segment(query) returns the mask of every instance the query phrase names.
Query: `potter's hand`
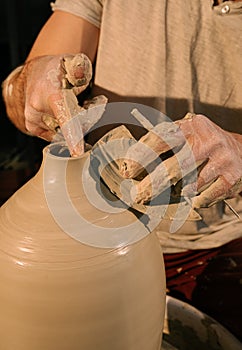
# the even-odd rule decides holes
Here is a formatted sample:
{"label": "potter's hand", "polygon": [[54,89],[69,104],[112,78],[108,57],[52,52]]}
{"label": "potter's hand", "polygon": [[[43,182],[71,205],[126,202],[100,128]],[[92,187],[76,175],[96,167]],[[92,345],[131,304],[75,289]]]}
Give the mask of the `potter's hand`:
{"label": "potter's hand", "polygon": [[73,96],[72,98],[74,102],[74,96],[85,90],[89,83],[92,76],[92,64],[86,55],[81,54],[75,55],[66,55],[44,56],[38,57],[26,62],[23,66],[19,67],[12,72],[3,83],[3,96],[6,106],[7,113],[10,119],[18,129],[25,133],[43,138],[48,141],[52,140],[56,132],[56,128],[65,122],[65,117],[63,112],[60,116],[60,111],[61,105],[58,109],[57,102],[64,98],[61,95],[63,89],[71,89]]}
{"label": "potter's hand", "polygon": [[165,153],[172,148],[174,154],[156,166],[133,190],[132,195],[136,202],[141,203],[145,203],[156,196],[170,186],[175,184],[181,179],[183,179],[183,187],[181,194],[192,199],[193,207],[196,208],[209,206],[221,200],[228,198],[232,198],[242,190],[242,135],[230,133],[222,129],[203,115],[196,115],[188,113],[184,118],[173,123],[167,122],[159,124],[152,129],[134,145],[130,147],[120,167],[120,171],[123,177],[128,178],[134,178],[159,154]]}

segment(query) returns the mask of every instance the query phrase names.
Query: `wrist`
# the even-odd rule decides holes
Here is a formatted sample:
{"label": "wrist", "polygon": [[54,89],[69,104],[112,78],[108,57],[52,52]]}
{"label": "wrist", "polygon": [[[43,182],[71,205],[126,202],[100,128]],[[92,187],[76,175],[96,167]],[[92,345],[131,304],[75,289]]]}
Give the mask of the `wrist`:
{"label": "wrist", "polygon": [[29,134],[25,126],[24,109],[25,100],[24,87],[24,79],[21,79],[20,76],[23,69],[24,65],[22,65],[15,68],[7,77],[2,84],[2,91],[3,99],[5,104],[7,115],[11,121],[18,129],[24,133]]}

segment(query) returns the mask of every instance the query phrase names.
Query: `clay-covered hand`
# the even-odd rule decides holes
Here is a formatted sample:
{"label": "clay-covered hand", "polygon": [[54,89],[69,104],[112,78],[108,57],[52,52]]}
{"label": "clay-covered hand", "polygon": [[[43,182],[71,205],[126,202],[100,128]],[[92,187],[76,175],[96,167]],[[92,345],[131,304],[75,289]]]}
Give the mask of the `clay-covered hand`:
{"label": "clay-covered hand", "polygon": [[[227,198],[231,198],[242,191],[242,135],[231,133],[222,129],[205,116],[188,113],[184,118],[174,122],[164,122],[157,125],[152,129],[135,144],[131,146],[120,166],[121,175],[125,178],[136,178],[145,168],[148,172],[148,175],[144,177],[132,191],[132,196],[137,203],[146,203],[171,186],[176,184],[180,181],[182,185],[181,195],[191,199],[192,204],[194,208],[207,207],[219,201]],[[154,166],[157,155],[163,154],[172,149],[172,154],[162,162]]]}
{"label": "clay-covered hand", "polygon": [[68,55],[40,56],[26,62],[23,66],[19,67],[12,72],[3,83],[3,96],[6,107],[7,114],[16,127],[25,133],[43,138],[48,141],[51,141],[56,132],[56,127],[65,122],[65,113],[60,114],[61,104],[57,105],[63,98],[62,92],[67,89],[72,91],[73,96],[77,95],[86,89],[92,77],[92,64],[88,57],[81,53],[74,55]]}

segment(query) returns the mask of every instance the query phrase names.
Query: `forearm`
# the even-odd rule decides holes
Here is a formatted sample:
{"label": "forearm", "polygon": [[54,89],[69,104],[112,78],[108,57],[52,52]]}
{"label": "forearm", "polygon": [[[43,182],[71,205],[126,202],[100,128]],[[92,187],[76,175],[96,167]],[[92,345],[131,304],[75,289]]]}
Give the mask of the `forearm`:
{"label": "forearm", "polygon": [[60,11],[55,11],[42,28],[32,47],[27,59],[28,60],[32,59],[38,56],[47,55],[55,55],[68,54],[85,53],[90,59],[93,62],[95,58],[96,54],[99,36],[99,28],[98,28],[84,19],[74,15]]}

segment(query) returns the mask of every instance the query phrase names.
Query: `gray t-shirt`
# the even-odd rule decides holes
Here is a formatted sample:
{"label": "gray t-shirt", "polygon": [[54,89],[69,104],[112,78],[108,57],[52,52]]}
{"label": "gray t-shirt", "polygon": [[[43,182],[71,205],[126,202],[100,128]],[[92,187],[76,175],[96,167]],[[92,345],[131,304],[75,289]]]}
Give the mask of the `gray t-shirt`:
{"label": "gray t-shirt", "polygon": [[[173,120],[180,119],[188,112],[203,114],[228,131],[242,133],[242,2],[227,1],[214,7],[214,0],[193,1],[189,0],[132,0],[56,0],[52,5],[53,10],[63,10],[81,17],[100,28],[100,36],[96,62],[93,94],[105,93],[111,101],[130,101],[149,105],[161,111]],[[165,218],[156,230],[162,245],[164,252],[175,252],[191,249],[198,249],[216,247],[242,236],[242,223],[222,202],[210,208],[199,210],[201,220],[191,215],[183,225],[176,232],[170,232],[171,219]],[[242,202],[240,197],[230,200],[231,205],[242,214]],[[118,115],[114,115],[114,122],[119,122]]]}

